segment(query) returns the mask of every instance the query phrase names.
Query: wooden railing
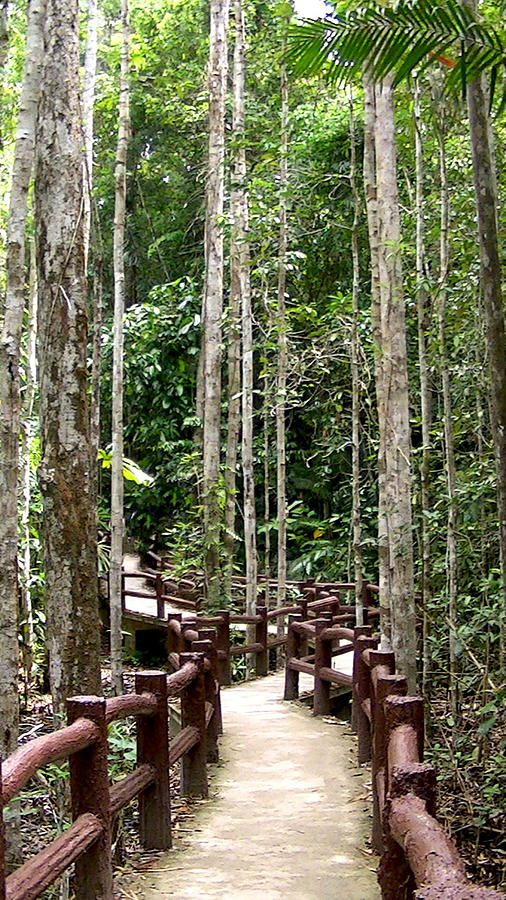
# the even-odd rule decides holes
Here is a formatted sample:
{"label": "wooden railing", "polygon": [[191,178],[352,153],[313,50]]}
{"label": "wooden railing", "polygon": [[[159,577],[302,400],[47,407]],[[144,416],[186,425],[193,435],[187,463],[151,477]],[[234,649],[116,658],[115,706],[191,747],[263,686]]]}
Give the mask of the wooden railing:
{"label": "wooden railing", "polygon": [[[371,626],[348,628],[342,626],[343,614],[322,616],[312,622],[303,621],[300,615],[290,615],[285,675],[285,700],[297,699],[300,671],[314,677],[314,715],[330,713],[330,685],[352,686],[352,727],[358,737],[358,763],[371,761],[373,794],[373,846],[381,856],[379,879],[383,900],[497,900],[501,895],[497,891],[468,884],[464,864],[454,844],[435,817],[436,774],[433,766],[423,762],[424,738],[423,698],[408,697],[406,677],[396,674],[394,653],[378,650],[378,636],[373,635]],[[351,675],[332,668],[332,659],[338,655],[353,651],[353,671]]]}
{"label": "wooden railing", "polygon": [[[156,671],[136,673],[135,693],[108,700],[97,697],[73,697],[67,703],[68,727],[25,743],[0,766],[0,814],[6,804],[15,798],[40,767],[56,761],[69,759],[71,802],[73,823],[63,834],[6,878],[3,830],[0,826],[0,900],[34,900],[75,862],[74,888],[76,897],[113,900],[111,853],[111,827],[115,815],[135,798],[139,797],[139,828],[141,844],[145,849],[168,849],[171,845],[169,768],[181,758],[181,791],[184,796],[207,797],[208,791],[206,762],[218,760],[218,736],[221,731],[221,707],[216,653],[213,644],[197,635],[189,653],[183,653],[177,660],[178,668],[172,675]],[[127,716],[135,716],[137,724],[137,767],[132,773],[113,785],[109,784],[107,724]],[[181,697],[182,731],[169,742],[168,698]]]}

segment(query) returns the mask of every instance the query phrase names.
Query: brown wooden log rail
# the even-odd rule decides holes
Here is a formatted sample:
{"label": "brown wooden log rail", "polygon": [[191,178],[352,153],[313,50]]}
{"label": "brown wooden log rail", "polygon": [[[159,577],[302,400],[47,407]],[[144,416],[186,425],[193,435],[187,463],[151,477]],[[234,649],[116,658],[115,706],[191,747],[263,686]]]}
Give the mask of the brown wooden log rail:
{"label": "brown wooden log rail", "polygon": [[[189,651],[178,655],[179,668],[170,675],[160,671],[137,672],[134,693],[106,700],[99,697],[72,697],[67,704],[68,727],[27,742],[0,765],[0,812],[23,788],[41,766],[65,759],[69,759],[71,799],[73,823],[64,833],[23,865],[6,877],[3,819],[0,815],[0,900],[36,900],[71,864],[75,864],[74,891],[78,900],[97,898],[114,900],[111,857],[111,828],[113,817],[136,797],[139,801],[139,828],[141,844],[146,849],[168,849],[172,843],[171,830],[169,768],[181,759],[181,794],[191,797],[208,797],[207,762],[218,760],[218,737],[222,729],[216,632],[200,630]],[[127,716],[135,716],[137,727],[137,768],[116,784],[109,784],[107,724]],[[168,698],[181,697],[182,731],[169,742]]]}
{"label": "brown wooden log rail", "polygon": [[[311,623],[302,621],[300,614],[292,613],[289,618],[284,698],[288,700],[298,699],[300,671],[314,677],[314,715],[330,713],[330,685],[352,685],[352,727],[358,738],[358,763],[372,762],[373,814],[372,837],[374,848],[380,855],[379,879],[383,900],[499,900],[500,892],[467,882],[464,864],[453,842],[435,817],[436,774],[433,766],[423,762],[424,736],[423,698],[407,697],[407,679],[395,673],[395,654],[378,649],[378,637],[373,634],[371,626],[344,628],[329,622],[329,617],[321,616]],[[338,671],[331,668],[332,656],[353,650],[353,676]],[[307,640],[314,642],[314,654],[307,655]],[[334,647],[332,642],[343,639],[347,643],[341,647]]]}

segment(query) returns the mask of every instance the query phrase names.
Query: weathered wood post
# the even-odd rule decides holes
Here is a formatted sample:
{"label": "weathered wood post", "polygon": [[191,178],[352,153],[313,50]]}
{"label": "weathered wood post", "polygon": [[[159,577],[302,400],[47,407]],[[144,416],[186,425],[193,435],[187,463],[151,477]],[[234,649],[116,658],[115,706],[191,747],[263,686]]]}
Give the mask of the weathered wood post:
{"label": "weathered wood post", "polygon": [[371,718],[373,727],[372,734],[373,747],[372,762],[373,806],[372,843],[378,852],[382,851],[382,831],[381,811],[384,802],[386,790],[385,780],[386,772],[386,734],[384,710],[384,700],[389,693],[407,694],[407,681],[401,676],[395,676],[395,654],[389,651],[371,650],[369,655],[371,670],[372,689],[371,694]]}
{"label": "weathered wood post", "polygon": [[5,852],[5,841],[4,830],[3,809],[4,806],[3,801],[2,776],[2,761],[0,756],[0,900],[5,900],[6,894],[6,888],[5,883],[6,875]]}
{"label": "weathered wood post", "polygon": [[163,579],[161,574],[157,574],[156,577],[155,587],[156,593],[156,612],[157,618],[161,619],[165,619],[165,609],[164,588]]}
{"label": "weathered wood post", "polygon": [[218,719],[216,713],[216,686],[211,664],[209,657],[213,649],[211,640],[200,640],[192,642],[192,653],[202,653],[205,655],[204,672],[205,708],[206,720],[206,762],[218,762],[219,758],[218,739],[219,730],[218,727]]}
{"label": "weathered wood post", "polygon": [[201,739],[182,757],[181,776],[181,792],[183,796],[207,798],[208,794],[208,786],[206,760],[207,756],[206,737],[204,666],[204,653],[182,653],[180,657],[182,666],[188,662],[194,663],[198,668],[198,672],[194,680],[182,691],[181,700],[182,727],[192,726],[198,729]]}
{"label": "weathered wood post", "polygon": [[[167,629],[166,648],[167,656],[171,653],[178,653],[183,651],[184,649],[181,633],[182,617],[182,613],[170,612],[168,616],[169,625]],[[174,621],[178,623],[180,630],[178,635],[170,625],[170,621]]]}
{"label": "weathered wood post", "polygon": [[370,668],[363,658],[362,654],[367,649],[375,649],[379,641],[374,637],[359,636],[356,642],[356,658],[356,678],[355,682],[357,695],[357,711],[360,707],[360,713],[357,719],[358,753],[358,764],[366,763],[371,759],[372,739],[372,723],[362,709],[362,703],[367,702],[371,703],[371,675]]}
{"label": "weathered wood post", "polygon": [[164,672],[154,671],[136,673],[135,684],[136,694],[151,693],[157,697],[157,706],[154,715],[137,717],[137,765],[148,763],[156,769],[156,781],[139,795],[139,828],[141,845],[146,849],[167,849],[172,846],[169,771],[169,724],[167,702],[167,677]]}
{"label": "weathered wood post", "polygon": [[319,635],[328,628],[330,623],[329,619],[322,617],[314,621],[315,629],[315,653],[314,676],[314,696],[313,715],[328,715],[330,711],[330,682],[323,680],[320,676],[320,669],[324,668],[330,668],[332,663],[332,642],[324,639]]}
{"label": "weathered wood post", "polygon": [[74,821],[82,814],[91,813],[102,823],[103,830],[99,838],[75,863],[75,894],[82,900],[113,900],[113,884],[111,854],[111,823],[108,769],[108,750],[105,699],[92,696],[80,696],[67,699],[67,714],[69,725],[80,717],[91,719],[98,728],[98,737],[95,743],[83,750],[71,756],[69,761],[72,810],[72,817]]}
{"label": "weathered wood post", "polygon": [[284,700],[291,700],[298,699],[299,693],[299,672],[290,668],[290,660],[293,658],[300,659],[301,635],[293,628],[294,623],[302,622],[302,614],[289,614],[288,619],[288,626],[286,650],[285,671],[285,679]]}
{"label": "weathered wood post", "polygon": [[[383,900],[396,900],[408,886],[414,889],[414,880],[403,850],[391,834],[390,825],[390,809],[392,800],[409,792],[425,800],[428,813],[435,816],[436,777],[435,768],[423,762],[424,719],[422,698],[390,695],[384,702],[386,757],[386,775],[387,797],[383,815],[383,847],[378,874]],[[411,726],[417,738],[418,763],[408,762],[403,766],[397,765],[393,772],[389,772],[388,752],[390,739],[393,731],[400,726]]]}
{"label": "weathered wood post", "polygon": [[188,617],[182,620],[181,629],[182,645],[185,649],[180,652],[188,652],[190,651],[192,639],[187,636],[187,631],[195,631],[197,628],[197,617],[192,615],[191,617]]}
{"label": "weathered wood post", "polygon": [[223,727],[219,673],[219,664],[217,646],[217,634],[215,629],[207,629],[199,629],[199,639],[208,641],[212,644],[208,651],[207,656],[211,666],[211,670],[214,680],[214,699],[212,700],[215,710],[217,729],[217,735],[223,734]]}
{"label": "weathered wood post", "polygon": [[[358,695],[358,638],[364,636],[370,638],[372,637],[372,628],[369,626],[357,626],[354,628],[353,649],[353,672],[352,695],[351,728],[354,733],[358,734],[361,723],[359,721],[361,716],[367,718],[364,713],[361,706]],[[369,727],[367,721],[367,728]]]}
{"label": "weathered wood post", "polygon": [[219,677],[220,685],[231,685],[231,679],[230,635],[230,610],[219,610],[216,615],[220,617],[222,621],[218,624],[216,629],[217,635],[217,642]]}
{"label": "weathered wood post", "polygon": [[255,668],[257,676],[266,676],[268,673],[268,650],[267,646],[268,640],[268,631],[267,608],[264,606],[256,606],[256,615],[261,617],[260,621],[256,623],[255,630],[255,642],[263,645],[263,650],[257,652]]}
{"label": "weathered wood post", "polygon": [[[309,602],[307,598],[299,600],[297,605],[299,606],[301,611],[302,621],[306,621],[309,619],[308,608],[308,604]],[[308,650],[309,640],[307,635],[302,635],[300,642],[300,657],[302,658],[308,655]]]}

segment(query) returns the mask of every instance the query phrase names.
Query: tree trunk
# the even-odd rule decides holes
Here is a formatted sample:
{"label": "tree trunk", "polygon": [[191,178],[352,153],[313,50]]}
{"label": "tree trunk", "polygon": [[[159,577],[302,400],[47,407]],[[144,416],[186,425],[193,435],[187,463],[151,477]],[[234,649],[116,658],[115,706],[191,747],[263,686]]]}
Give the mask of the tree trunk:
{"label": "tree trunk", "polygon": [[447,566],[448,608],[450,623],[449,641],[450,677],[450,694],[452,711],[455,719],[458,712],[458,665],[456,653],[458,614],[457,602],[458,594],[458,567],[457,544],[458,509],[456,468],[451,389],[448,350],[446,336],[446,311],[450,245],[449,240],[449,199],[445,141],[446,135],[445,112],[442,107],[439,128],[440,179],[441,191],[440,260],[440,277],[438,303],[438,321],[439,355],[442,384],[445,452],[448,500],[447,543]]}
{"label": "tree trunk", "polygon": [[235,3],[235,30],[233,84],[232,164],[230,205],[231,213],[230,268],[229,338],[228,357],[228,421],[225,478],[226,499],[224,544],[226,556],[224,591],[226,599],[230,598],[233,568],[235,539],[236,475],[241,413],[241,347],[242,249],[241,242],[244,238],[242,220],[242,208],[245,185],[244,120],[244,38],[242,5]]}
{"label": "tree trunk", "polygon": [[228,0],[211,0],[209,84],[209,142],[206,203],[206,268],[204,302],[203,370],[204,374],[203,457],[203,493],[206,595],[211,606],[219,605],[221,593],[220,576],[220,537],[221,525],[220,502],[220,458],[222,331],[223,291],[223,227],[224,173],[224,134],[227,75],[227,36],[229,9]]}
{"label": "tree trunk", "polygon": [[18,720],[18,579],[17,574],[18,531],[19,436],[20,432],[20,349],[25,301],[25,230],[27,214],[28,193],[34,158],[34,144],[43,50],[43,29],[45,6],[44,0],[32,0],[28,10],[25,71],[22,90],[12,178],[7,237],[7,278],[0,348],[0,491],[1,503],[0,526],[0,684],[0,756],[8,755],[17,745]]}
{"label": "tree trunk", "polygon": [[87,35],[84,68],[84,81],[82,103],[84,149],[84,180],[85,184],[84,203],[84,236],[85,264],[87,269],[91,224],[91,203],[93,183],[93,150],[95,89],[97,54],[97,14],[98,0],[88,0]]}
{"label": "tree trunk", "polygon": [[381,329],[379,275],[379,246],[375,135],[376,121],[376,104],[375,87],[368,77],[364,76],[364,184],[367,214],[371,267],[371,316],[374,339],[375,373],[379,436],[378,465],[378,544],[380,623],[382,639],[382,647],[386,649],[390,646],[391,636],[390,586],[390,576],[388,534],[385,511],[385,500],[384,391],[382,386],[383,358],[381,346]]}
{"label": "tree trunk", "polygon": [[[286,604],[287,540],[286,449],[286,390],[288,355],[287,343],[286,294],[287,220],[289,113],[288,79],[284,58],[286,50],[286,30],[283,40],[281,71],[281,137],[280,160],[279,232],[278,288],[276,326],[278,347],[277,355],[276,438],[277,470],[277,516],[278,532],[277,605],[282,606]],[[282,637],[284,633],[283,618],[278,619],[278,636]]]}
{"label": "tree trunk", "polygon": [[[246,574],[246,614],[253,615],[255,611],[257,596],[256,517],[253,448],[253,388],[254,384],[252,312],[250,278],[249,223],[249,201],[247,188],[245,137],[245,16],[242,0],[235,0],[234,96],[234,136],[236,145],[233,176],[233,188],[234,276],[241,301],[242,347],[242,461],[244,504],[244,531]],[[248,641],[254,641],[254,627],[248,635]]]}
{"label": "tree trunk", "polygon": [[36,206],[39,301],[39,341],[41,448],[40,483],[44,507],[43,536],[46,583],[47,626],[51,687],[56,719],[63,717],[65,697],[71,694],[96,694],[101,692],[97,585],[96,520],[92,489],[87,370],[87,295],[84,262],[82,132],[80,110],[78,0],[48,0],[44,31],[44,59],[36,150]]}
{"label": "tree trunk", "polygon": [[270,606],[270,588],[271,566],[271,546],[270,523],[270,445],[269,422],[269,410],[267,380],[265,386],[263,413],[264,462],[264,515],[265,537],[264,562],[265,587],[264,592],[264,604],[268,609]]}
{"label": "tree trunk", "polygon": [[115,174],[114,264],[114,336],[113,359],[112,432],[111,513],[110,609],[111,657],[112,680],[116,694],[122,694],[122,574],[124,529],[123,516],[123,382],[125,283],[125,268],[126,180],[128,143],[130,126],[130,87],[129,83],[130,43],[129,1],[122,0],[122,18],[123,40],[121,63],[119,122]]}
{"label": "tree trunk", "polygon": [[30,246],[30,270],[27,357],[25,381],[24,422],[21,452],[23,465],[22,492],[23,497],[21,519],[23,553],[22,558],[21,603],[21,612],[23,623],[23,643],[22,648],[26,701],[31,689],[34,654],[34,624],[30,582],[31,564],[30,529],[32,419],[36,388],[37,287],[35,246],[33,241]]}
{"label": "tree trunk", "polygon": [[354,112],[353,92],[350,96],[350,182],[354,205],[354,215],[352,229],[352,263],[353,267],[352,300],[351,364],[352,380],[352,520],[356,618],[356,625],[363,625],[363,572],[361,518],[360,465],[360,378],[359,370],[360,342],[358,327],[360,310],[360,267],[359,252],[360,196],[357,185],[356,134]]}
{"label": "tree trunk", "polygon": [[483,77],[468,86],[468,106],[469,110],[475,191],[477,206],[481,268],[480,281],[485,311],[487,351],[490,380],[491,423],[494,445],[497,480],[497,495],[504,610],[501,618],[500,667],[504,664],[506,649],[506,344],[498,234],[497,209],[498,205],[497,186],[494,166],[491,127],[488,112],[488,99],[485,81]]}
{"label": "tree trunk", "polygon": [[[416,190],[416,267],[418,351],[420,379],[422,438],[422,456],[420,470],[421,506],[422,586],[423,630],[422,694],[428,700],[431,682],[430,621],[428,606],[432,596],[432,570],[429,516],[431,510],[430,487],[430,471],[432,412],[432,399],[427,351],[427,339],[430,318],[429,299],[426,283],[425,249],[424,188],[424,167],[420,84],[416,78],[414,95],[415,145]],[[426,727],[430,721],[430,716],[426,716]]]}
{"label": "tree trunk", "polygon": [[385,516],[387,528],[390,575],[390,602],[392,625],[392,644],[398,663],[399,671],[407,677],[410,692],[416,688],[416,645],[411,501],[410,431],[405,313],[401,264],[401,238],[398,197],[394,102],[392,80],[390,76],[376,87],[376,157],[379,254],[378,258],[381,316],[382,391],[385,464]]}

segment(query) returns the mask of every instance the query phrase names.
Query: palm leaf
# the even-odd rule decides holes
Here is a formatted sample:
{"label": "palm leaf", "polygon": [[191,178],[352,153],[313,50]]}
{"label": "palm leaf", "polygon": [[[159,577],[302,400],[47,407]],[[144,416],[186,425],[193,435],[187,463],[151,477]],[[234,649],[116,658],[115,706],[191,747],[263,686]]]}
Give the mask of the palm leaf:
{"label": "palm leaf", "polygon": [[317,74],[327,67],[329,76],[334,82],[348,80],[359,67],[377,81],[394,72],[394,84],[400,83],[416,68],[421,69],[447,54],[452,55],[450,61],[452,68],[448,80],[448,87],[464,89],[484,71],[495,71],[494,84],[498,72],[504,73],[506,66],[506,37],[491,26],[480,21],[472,9],[458,0],[443,0],[439,3],[429,0],[399,0],[394,6],[385,8],[375,4],[324,20],[306,20],[304,24],[291,26],[289,42],[288,59],[297,74]]}

